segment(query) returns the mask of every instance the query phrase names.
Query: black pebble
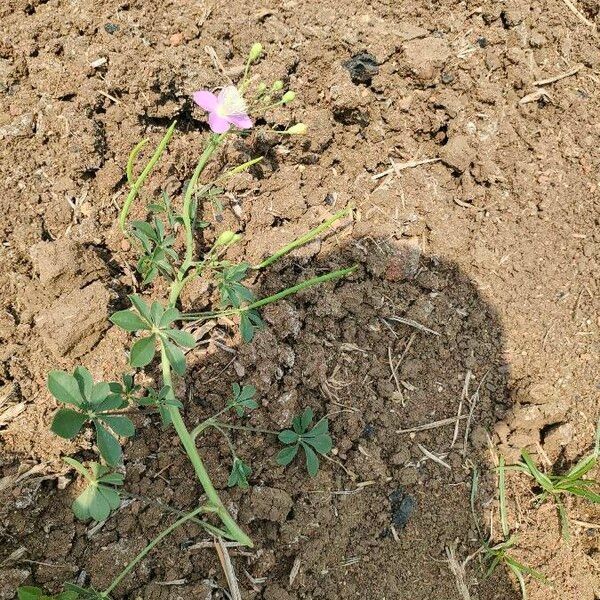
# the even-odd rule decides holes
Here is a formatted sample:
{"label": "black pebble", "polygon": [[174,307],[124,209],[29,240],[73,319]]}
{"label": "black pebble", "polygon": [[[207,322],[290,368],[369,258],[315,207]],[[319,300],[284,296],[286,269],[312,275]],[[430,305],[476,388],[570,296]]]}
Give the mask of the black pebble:
{"label": "black pebble", "polygon": [[448,73],[442,73],[441,78],[442,83],[447,84],[452,83],[450,82],[454,81],[454,77],[452,74]]}
{"label": "black pebble", "polygon": [[106,23],[104,26],[105,31],[110,34],[112,34],[118,31],[119,27],[117,24],[110,23]]}
{"label": "black pebble", "polygon": [[349,72],[353,83],[358,84],[362,83],[368,85],[370,84],[373,76],[377,75],[379,71],[378,62],[375,56],[365,52],[361,52],[353,56],[347,61],[343,62],[342,64]]}
{"label": "black pebble", "polygon": [[477,44],[482,48],[486,48],[488,44],[488,42],[486,38],[484,37],[479,37],[477,40]]}
{"label": "black pebble", "polygon": [[374,437],[375,433],[375,428],[371,423],[367,423],[364,427],[361,434],[361,437],[367,439],[371,439]]}
{"label": "black pebble", "polygon": [[393,525],[399,528],[404,528],[408,522],[416,506],[416,501],[411,495],[407,494],[403,488],[401,487],[392,492],[389,497],[391,505],[391,513]]}

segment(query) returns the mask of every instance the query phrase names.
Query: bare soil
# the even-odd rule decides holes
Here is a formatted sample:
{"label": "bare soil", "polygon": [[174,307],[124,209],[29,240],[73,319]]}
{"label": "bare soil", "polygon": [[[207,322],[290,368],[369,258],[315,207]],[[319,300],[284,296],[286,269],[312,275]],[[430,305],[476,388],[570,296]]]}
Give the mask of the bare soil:
{"label": "bare soil", "polygon": [[[265,154],[260,168],[237,179],[228,189],[222,211],[205,205],[204,218],[215,223],[197,240],[201,249],[227,228],[245,235],[230,257],[255,261],[347,205],[354,204],[358,217],[295,254],[252,283],[259,296],[340,266],[360,266],[350,278],[302,293],[264,311],[268,326],[251,345],[242,345],[228,321],[213,322],[187,360],[192,367],[180,387],[190,425],[220,408],[234,381],[256,385],[262,408],[249,419],[252,426],[277,430],[307,405],[329,418],[336,448],[315,479],[309,479],[300,462],[285,470],[275,465],[276,439],[240,433],[233,437],[238,451],[253,467],[250,491],[227,490],[228,450],[221,437],[204,437],[204,456],[223,497],[257,544],[253,551],[230,550],[244,598],[269,600],[361,598],[465,600],[447,563],[447,547],[462,561],[482,546],[477,527],[499,534],[492,448],[513,461],[526,446],[547,469],[563,470],[590,450],[599,413],[599,121],[600,50],[598,46],[598,1],[574,2],[582,20],[561,0],[542,2],[307,2],[243,3],[3,0],[0,10],[0,265],[0,598],[13,598],[16,587],[26,582],[59,591],[64,580],[105,587],[121,567],[173,518],[163,504],[185,511],[198,503],[198,486],[172,431],[164,431],[152,412],[134,415],[138,433],[126,446],[126,503],[100,528],[75,522],[68,506],[80,488],[59,457],[67,453],[91,459],[91,437],[63,443],[48,430],[56,404],[44,387],[47,370],[85,364],[97,378],[114,379],[127,369],[128,337],[106,320],[133,289],[135,255],[116,227],[116,215],[127,189],[123,169],[132,146],[144,136],[156,144],[173,118],[179,125],[168,151],[141,197],[148,202],[164,187],[177,198],[208,133],[201,113],[192,107],[191,92],[238,79],[246,51],[254,41],[262,41],[267,53],[255,70],[257,81],[281,78],[298,93],[291,120],[307,122],[311,133],[298,141],[255,132],[222,151],[213,169]],[[530,599],[600,599],[600,510],[587,503],[568,501],[573,538],[562,541],[553,506],[533,507],[531,482],[518,475],[508,480],[510,523],[519,540],[514,556],[547,576],[553,586],[528,582]],[[115,593],[116,598],[225,598],[227,586],[214,548],[192,548],[207,535],[191,524],[178,531],[146,559]],[[487,580],[477,557],[467,563],[464,581],[473,600],[519,599],[517,583],[502,568]],[[185,309],[206,309],[212,291],[198,284],[182,298]],[[458,415],[472,416],[425,431],[404,431]],[[473,468],[482,475],[474,511],[470,510]],[[267,124],[287,124],[289,113],[276,112]],[[151,369],[144,376],[149,384],[159,376]]]}

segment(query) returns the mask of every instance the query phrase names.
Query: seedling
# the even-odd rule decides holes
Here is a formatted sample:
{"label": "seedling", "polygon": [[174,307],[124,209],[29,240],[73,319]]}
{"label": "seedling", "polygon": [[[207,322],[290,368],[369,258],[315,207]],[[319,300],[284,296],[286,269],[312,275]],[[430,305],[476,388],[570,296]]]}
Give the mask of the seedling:
{"label": "seedling", "polygon": [[[350,209],[342,210],[320,225],[281,248],[256,265],[231,262],[225,258],[228,248],[240,241],[241,235],[232,231],[222,232],[208,248],[195,243],[197,229],[207,232],[211,224],[199,219],[198,210],[203,202],[217,203],[228,180],[260,161],[262,156],[229,168],[210,182],[200,183],[204,170],[215,153],[227,140],[254,127],[253,115],[262,117],[270,108],[288,105],[296,96],[278,80],[270,87],[260,82],[254,92],[250,92],[250,67],[263,53],[261,44],[252,45],[242,80],[237,86],[225,86],[217,96],[208,90],[194,93],[194,101],[208,112],[208,123],[212,132],[188,182],[184,185],[181,202],[173,201],[164,191],[160,201],[149,204],[146,219],[128,222],[128,215],[148,176],[165,152],[176,128],[174,122],[139,175],[135,177],[136,162],[149,140],[142,140],[133,148],[125,170],[131,188],[123,204],[118,221],[123,232],[140,249],[137,265],[142,291],[128,295],[128,304],[109,318],[113,324],[135,337],[128,357],[132,369],[143,369],[160,380],[155,390],[135,384],[135,372],[123,374],[121,382],[96,382],[82,365],[72,373],[53,371],[48,375],[48,387],[53,396],[63,405],[54,416],[52,431],[74,441],[88,423],[95,427],[100,462],[90,461],[87,468],[73,457],[64,460],[85,478],[87,486],[72,505],[77,519],[103,521],[120,506],[119,487],[124,484],[121,439],[135,435],[133,423],[122,411],[127,407],[128,414],[136,407],[149,407],[158,411],[165,427],[173,427],[190,461],[202,490],[197,493],[206,500],[159,534],[123,570],[103,592],[69,584],[57,600],[108,599],[113,590],[159,542],[189,520],[215,535],[252,548],[251,538],[239,527],[221,500],[204,465],[197,442],[209,427],[225,435],[232,455],[232,469],[226,484],[246,489],[250,484],[252,468],[238,455],[226,429],[238,429],[275,435],[287,446],[277,456],[279,464],[288,465],[302,447],[310,476],[316,475],[319,465],[317,454],[326,454],[333,448],[326,417],[310,429],[314,412],[309,408],[293,420],[292,428],[281,432],[252,428],[217,418],[245,418],[248,412],[259,407],[254,386],[233,384],[232,397],[215,413],[190,430],[183,419],[184,403],[176,396],[174,379],[186,373],[186,353],[196,346],[196,338],[183,328],[186,322],[228,317],[228,323],[238,320],[241,339],[248,343],[264,325],[259,312],[262,307],[307,288],[350,275],[355,266],[308,279],[265,298],[256,299],[251,289],[252,279],[271,264],[328,230],[335,222],[352,214]],[[214,310],[202,313],[181,313],[179,299],[185,285],[197,278],[207,278],[220,292],[220,305]],[[143,290],[160,279],[167,280],[168,297],[148,303],[142,296]],[[303,135],[307,127],[300,122],[286,129],[270,128],[264,135]],[[39,588],[24,587],[19,590],[19,600],[48,599]],[[166,287],[161,284],[152,289],[154,298]],[[211,514],[211,522],[202,517]]]}
{"label": "seedling", "polygon": [[308,429],[313,419],[313,412],[311,408],[306,408],[302,414],[294,418],[292,424],[293,430],[284,430],[278,434],[279,441],[288,446],[280,451],[276,459],[279,464],[285,466],[292,462],[301,446],[305,454],[307,470],[311,476],[315,476],[319,468],[319,461],[316,452],[324,455],[330,452],[332,448],[332,440],[328,432],[328,420],[323,417],[312,429]]}
{"label": "seedling", "polygon": [[600,485],[597,481],[585,477],[598,463],[600,455],[600,421],[596,433],[595,447],[591,453],[583,458],[565,474],[559,475],[547,475],[540,471],[526,451],[522,450],[521,454],[522,460],[514,468],[530,476],[534,479],[541,490],[536,496],[536,502],[538,506],[547,500],[553,501],[556,505],[560,520],[562,537],[567,540],[570,536],[569,519],[562,497],[569,494],[577,497],[581,497],[595,504],[600,504],[600,494],[591,489]]}
{"label": "seedling", "polygon": [[476,469],[474,470],[471,491],[471,509],[477,530],[482,541],[480,551],[485,569],[484,574],[486,578],[492,576],[498,566],[502,564],[514,574],[519,584],[523,600],[527,600],[526,576],[530,576],[546,584],[550,584],[543,574],[536,570],[531,568],[514,558],[510,550],[516,547],[518,540],[516,536],[511,534],[508,522],[506,499],[505,464],[504,458],[500,456],[498,470],[498,489],[499,509],[502,533],[502,538],[500,542],[494,543],[492,539],[491,526],[489,535],[483,534],[475,509],[475,499],[477,494],[479,477]]}

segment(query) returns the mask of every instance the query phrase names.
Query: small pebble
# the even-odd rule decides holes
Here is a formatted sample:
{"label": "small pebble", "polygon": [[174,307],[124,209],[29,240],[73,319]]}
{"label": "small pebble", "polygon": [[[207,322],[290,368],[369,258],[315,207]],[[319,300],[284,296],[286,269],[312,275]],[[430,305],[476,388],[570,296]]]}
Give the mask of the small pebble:
{"label": "small pebble", "polygon": [[169,37],[170,45],[175,47],[179,45],[183,42],[184,38],[183,34],[181,33],[176,33],[174,34]]}
{"label": "small pebble", "polygon": [[447,84],[452,83],[450,82],[454,81],[454,75],[444,72],[443,74],[442,72],[441,79],[442,83]]}
{"label": "small pebble", "polygon": [[128,240],[124,239],[121,242],[120,246],[122,251],[129,251],[131,247],[131,243]]}
{"label": "small pebble", "polygon": [[106,23],[104,26],[105,31],[110,34],[114,34],[117,30],[118,32],[119,26],[116,24],[110,23]]}
{"label": "small pebble", "polygon": [[488,40],[484,37],[479,37],[477,40],[477,44],[482,48],[486,48],[488,45]]}

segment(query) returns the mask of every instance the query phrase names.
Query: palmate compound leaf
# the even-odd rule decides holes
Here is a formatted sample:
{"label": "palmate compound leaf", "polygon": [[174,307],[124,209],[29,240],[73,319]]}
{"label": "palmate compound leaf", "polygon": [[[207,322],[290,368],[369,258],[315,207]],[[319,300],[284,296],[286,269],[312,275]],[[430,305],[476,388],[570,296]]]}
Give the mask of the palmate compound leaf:
{"label": "palmate compound leaf", "polygon": [[312,409],[306,408],[301,415],[294,417],[292,423],[293,429],[282,430],[277,437],[287,447],[280,451],[276,458],[277,463],[284,466],[290,464],[301,446],[305,455],[307,471],[312,478],[317,474],[319,467],[318,454],[326,455],[332,450],[332,440],[328,432],[328,420],[323,418],[310,430],[308,430],[313,417]]}
{"label": "palmate compound leaf", "polygon": [[[55,415],[50,429],[58,435],[66,439],[73,439],[81,430],[85,424],[89,422],[94,424],[97,436],[97,445],[102,456],[110,465],[117,465],[121,460],[122,454],[120,445],[114,434],[125,437],[131,437],[136,432],[133,424],[128,418],[122,415],[114,415],[109,412],[123,407],[124,403],[122,395],[113,392],[110,384],[104,382],[94,383],[91,375],[88,370],[81,366],[76,368],[73,375],[58,371],[51,373],[49,377],[49,389],[58,400],[72,404],[74,390],[77,389],[79,398],[75,408],[60,408]],[[65,396],[63,392],[66,388],[70,388],[70,396]],[[57,387],[57,380],[63,383]]]}
{"label": "palmate compound leaf", "polygon": [[237,383],[232,384],[233,396],[233,400],[231,401],[231,405],[235,410],[239,417],[243,417],[246,408],[250,410],[258,408],[258,403],[253,398],[256,393],[256,389],[254,386],[246,385],[242,387]]}
{"label": "palmate compound leaf", "polygon": [[261,318],[259,312],[255,309],[248,309],[240,313],[240,333],[244,342],[248,343],[252,341],[256,332],[264,328],[264,323]]}
{"label": "palmate compound leaf", "polygon": [[18,600],[76,600],[80,598],[79,593],[73,590],[68,590],[55,595],[48,595],[40,588],[32,586],[22,586],[18,589],[17,594]]}
{"label": "palmate compound leaf", "polygon": [[252,473],[252,469],[237,456],[234,459],[231,472],[228,479],[228,486],[233,487],[237,486],[242,489],[246,489],[249,487],[248,478]]}
{"label": "palmate compound leaf", "polygon": [[110,515],[111,511],[116,510],[120,505],[119,494],[115,487],[123,484],[123,475],[117,472],[113,472],[107,467],[95,462],[90,463],[90,468],[86,469],[80,462],[65,457],[65,461],[79,472],[84,475],[88,483],[85,489],[75,500],[72,505],[73,512],[78,519],[84,521],[91,519],[98,521],[103,521]]}

